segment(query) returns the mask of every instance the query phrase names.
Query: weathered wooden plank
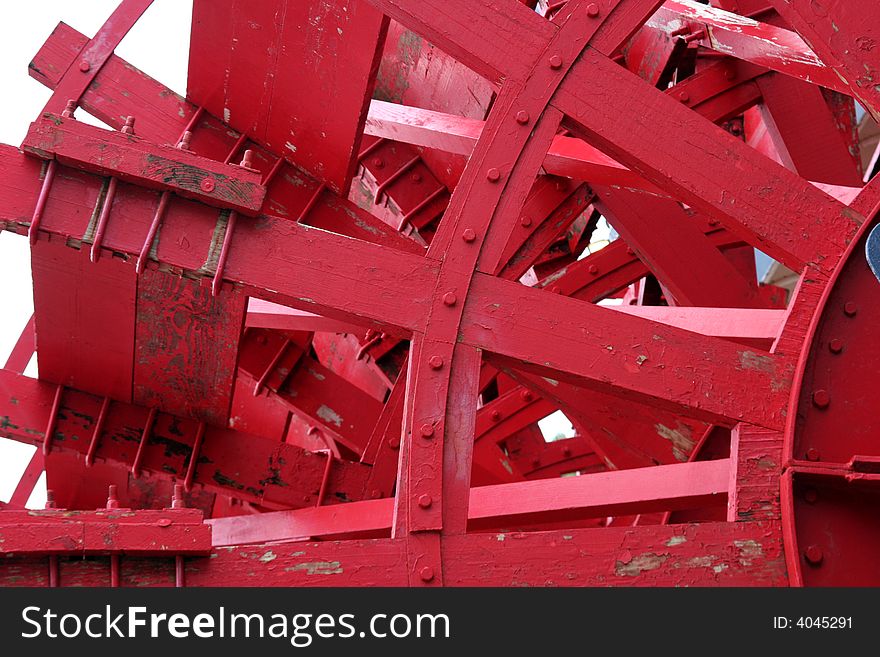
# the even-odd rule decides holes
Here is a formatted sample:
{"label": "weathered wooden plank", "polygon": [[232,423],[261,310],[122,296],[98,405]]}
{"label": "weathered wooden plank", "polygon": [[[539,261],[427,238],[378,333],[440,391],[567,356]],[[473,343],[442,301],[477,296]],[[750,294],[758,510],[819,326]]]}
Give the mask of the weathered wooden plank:
{"label": "weathered wooden plank", "polygon": [[225,286],[218,296],[214,297],[209,286],[196,280],[154,268],[147,268],[137,280],[137,326],[135,336],[135,356],[133,378],[133,399],[136,404],[158,407],[167,412],[204,421],[220,426],[226,426],[230,406],[246,298],[239,286]]}
{"label": "weathered wooden plank", "polygon": [[306,170],[340,194],[346,191],[354,171],[362,127],[387,26],[383,15],[363,0],[345,0],[334,2],[274,0],[256,3],[231,0],[198,0],[194,3],[189,74],[188,97],[236,129]]}

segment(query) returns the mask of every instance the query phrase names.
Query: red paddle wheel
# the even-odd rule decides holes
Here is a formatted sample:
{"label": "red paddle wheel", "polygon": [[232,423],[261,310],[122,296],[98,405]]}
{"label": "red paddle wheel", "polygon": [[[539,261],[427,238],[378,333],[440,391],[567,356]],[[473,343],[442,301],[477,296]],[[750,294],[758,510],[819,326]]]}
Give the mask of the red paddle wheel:
{"label": "red paddle wheel", "polygon": [[[876,585],[880,462],[877,371],[880,284],[870,271],[864,248],[880,197],[872,178],[878,157],[862,138],[880,115],[880,5],[866,1],[800,0],[572,0],[554,3],[507,0],[194,0],[187,97],[172,92],[113,53],[151,1],[125,0],[91,40],[62,22],[30,63],[30,75],[54,91],[20,148],[4,146],[0,228],[30,237],[35,313],[0,377],[0,434],[39,448],[0,517],[0,583],[8,585],[502,585]],[[23,509],[43,469],[52,495],[45,511]],[[561,410],[575,435],[545,437],[537,422]],[[36,348],[39,380],[20,374]],[[756,266],[755,248],[774,263],[769,277]],[[108,125],[108,130],[76,120],[85,111]],[[615,239],[599,249],[606,221]]]}

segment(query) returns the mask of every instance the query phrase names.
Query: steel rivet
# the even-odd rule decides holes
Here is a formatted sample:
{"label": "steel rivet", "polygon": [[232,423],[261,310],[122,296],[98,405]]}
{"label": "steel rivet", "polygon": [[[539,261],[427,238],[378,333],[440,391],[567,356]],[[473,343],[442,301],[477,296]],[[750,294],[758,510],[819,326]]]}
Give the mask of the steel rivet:
{"label": "steel rivet", "polygon": [[721,222],[717,219],[713,218],[708,220],[709,227],[710,226],[718,226]]}
{"label": "steel rivet", "polygon": [[598,274],[598,267],[593,264],[588,267],[589,274],[595,275]]}
{"label": "steel rivet", "polygon": [[532,222],[531,218],[527,217],[523,217],[521,220],[521,224],[523,227],[527,227],[531,226]]}
{"label": "steel rivet", "polygon": [[117,492],[118,488],[116,484],[112,484],[108,486],[108,497],[106,503],[106,509],[112,509],[119,508],[119,504],[117,496]]}
{"label": "steel rivet", "polygon": [[829,349],[831,352],[836,354],[841,353],[844,347],[843,341],[839,339],[835,338],[829,341]]}
{"label": "steel rivet", "polygon": [[552,69],[556,70],[561,68],[563,63],[562,57],[557,54],[553,54],[549,59],[549,65]]}
{"label": "steel rivet", "polygon": [[531,391],[527,390],[522,390],[520,393],[521,398],[526,401],[529,401],[533,399],[533,395]]}
{"label": "steel rivet", "polygon": [[66,104],[65,108],[62,112],[62,117],[71,119],[72,120],[76,120],[74,114],[77,108],[77,103],[73,100],[68,100]]}
{"label": "steel rivet", "polygon": [[416,173],[412,174],[411,179],[414,183],[420,183],[422,180],[422,175],[419,173]]}
{"label": "steel rivet", "polygon": [[399,449],[400,443],[399,438],[395,437],[389,439],[387,444],[392,450],[396,450]]}
{"label": "steel rivet", "polygon": [[492,410],[490,414],[490,418],[494,421],[496,422],[500,420],[501,418],[501,413],[497,410]]}
{"label": "steel rivet", "polygon": [[433,437],[435,431],[433,425],[427,423],[420,426],[420,433],[423,438],[429,438]]}
{"label": "steel rivet", "polygon": [[814,405],[819,408],[825,408],[829,405],[830,401],[830,395],[827,390],[823,389],[819,389],[813,392],[812,398]]}
{"label": "steel rivet", "polygon": [[207,177],[200,182],[200,187],[204,192],[208,193],[212,192],[215,188],[215,183],[213,178]]}
{"label": "steel rivet", "polygon": [[381,498],[381,491],[377,490],[373,490],[371,493],[371,498],[373,499],[377,499]]}
{"label": "steel rivet", "polygon": [[372,161],[373,166],[376,168],[383,168],[384,166],[384,161],[380,158],[374,158]]}
{"label": "steel rivet", "polygon": [[90,71],[91,67],[90,63],[86,60],[82,60],[79,64],[79,70],[84,73],[86,73]]}
{"label": "steel rivet", "polygon": [[592,18],[598,17],[600,12],[598,5],[595,3],[591,3],[587,6],[586,11],[587,15]]}
{"label": "steel rivet", "polygon": [[448,306],[453,306],[457,303],[457,299],[456,295],[452,292],[446,292],[443,297],[443,303]]}
{"label": "steel rivet", "polygon": [[476,235],[474,230],[470,228],[466,228],[462,233],[462,239],[466,242],[471,243],[476,239]]}
{"label": "steel rivet", "polygon": [[858,311],[858,307],[856,303],[852,301],[850,301],[845,304],[844,308],[844,312],[846,315],[851,317],[856,315]]}
{"label": "steel rivet", "polygon": [[688,93],[684,91],[680,92],[679,97],[680,102],[684,103],[688,103],[690,101],[690,97]]}
{"label": "steel rivet", "polygon": [[501,173],[497,168],[493,167],[488,170],[486,176],[487,174],[487,179],[491,182],[498,182],[501,177]]}
{"label": "steel rivet", "polygon": [[549,291],[554,294],[559,294],[561,291],[560,287],[558,286],[552,286]]}
{"label": "steel rivet", "polygon": [[426,509],[431,507],[433,501],[430,495],[424,494],[418,498],[418,504],[421,508]]}
{"label": "steel rivet", "polygon": [[803,497],[806,502],[810,504],[815,504],[818,500],[818,492],[813,488],[808,488],[804,490]]}
{"label": "steel rivet", "polygon": [[442,357],[438,355],[435,355],[430,357],[429,361],[429,365],[432,369],[437,370],[441,369],[443,367],[444,361]]}
{"label": "steel rivet", "polygon": [[524,125],[528,124],[530,120],[530,116],[528,112],[524,110],[520,110],[516,115],[515,119],[519,124]]}
{"label": "steel rivet", "polygon": [[819,460],[820,456],[819,451],[815,448],[809,448],[806,452],[806,456],[807,460],[815,462]]}
{"label": "steel rivet", "polygon": [[135,118],[134,116],[127,116],[127,117],[123,126],[120,131],[125,134],[134,134],[134,130]]}
{"label": "steel rivet", "polygon": [[804,554],[805,558],[810,565],[817,566],[822,563],[824,556],[822,549],[817,545],[811,545],[806,548]]}
{"label": "steel rivet", "polygon": [[422,580],[426,582],[431,582],[434,578],[434,573],[433,569],[429,566],[424,566],[420,571],[419,575]]}

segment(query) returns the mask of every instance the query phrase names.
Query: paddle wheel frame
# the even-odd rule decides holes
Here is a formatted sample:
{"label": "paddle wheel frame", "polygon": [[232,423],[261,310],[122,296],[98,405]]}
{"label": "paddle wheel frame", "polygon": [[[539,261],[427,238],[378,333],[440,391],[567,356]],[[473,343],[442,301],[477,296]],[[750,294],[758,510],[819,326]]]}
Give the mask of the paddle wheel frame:
{"label": "paddle wheel frame", "polygon": [[[871,154],[859,139],[855,102],[880,119],[880,5],[866,1],[795,0],[572,0],[559,3],[455,0],[194,0],[187,97],[181,97],[113,53],[152,1],[125,0],[91,40],[62,22],[35,56],[28,72],[54,92],[20,147],[1,147],[0,228],[29,237],[36,311],[0,376],[0,434],[39,448],[0,517],[0,584],[222,586],[852,585],[880,583],[870,547],[877,544],[878,425],[876,396],[878,285],[865,260],[865,243],[880,201]],[[754,248],[798,275],[793,290],[758,282]],[[576,436],[547,442],[536,423],[559,409],[572,423]],[[46,510],[23,510],[43,469],[52,493]],[[620,237],[601,250],[589,248],[598,222],[606,219]],[[36,349],[39,379],[21,374]],[[111,129],[76,120],[86,111]]]}

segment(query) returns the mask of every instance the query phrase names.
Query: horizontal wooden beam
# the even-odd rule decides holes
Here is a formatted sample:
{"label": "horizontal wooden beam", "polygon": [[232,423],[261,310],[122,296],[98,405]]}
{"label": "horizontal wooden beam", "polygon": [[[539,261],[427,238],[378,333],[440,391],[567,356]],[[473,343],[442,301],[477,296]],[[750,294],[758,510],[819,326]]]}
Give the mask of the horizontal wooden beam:
{"label": "horizontal wooden beam", "polygon": [[[624,470],[578,476],[494,485],[471,489],[468,526],[473,529],[523,528],[535,522],[574,521],[586,518],[633,514],[667,510],[693,508],[725,502],[729,485],[729,459],[667,465],[642,469]],[[208,520],[212,527],[214,546],[220,546],[344,535],[372,534],[391,531],[393,500],[385,498],[329,507],[267,513],[256,516],[239,516]]]}

